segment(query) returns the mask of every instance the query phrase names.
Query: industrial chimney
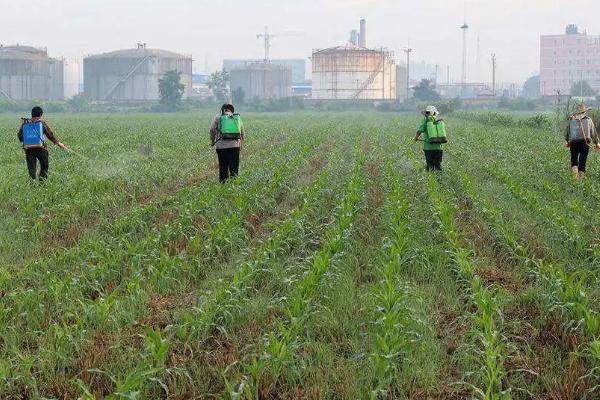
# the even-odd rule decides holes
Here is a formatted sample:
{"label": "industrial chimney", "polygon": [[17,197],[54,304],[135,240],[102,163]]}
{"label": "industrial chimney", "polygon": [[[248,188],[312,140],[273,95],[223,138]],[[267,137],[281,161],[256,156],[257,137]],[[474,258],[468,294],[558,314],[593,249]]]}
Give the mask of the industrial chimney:
{"label": "industrial chimney", "polygon": [[361,19],[360,22],[360,27],[359,42],[359,46],[364,47],[366,47],[367,46],[366,41],[366,21],[365,19]]}

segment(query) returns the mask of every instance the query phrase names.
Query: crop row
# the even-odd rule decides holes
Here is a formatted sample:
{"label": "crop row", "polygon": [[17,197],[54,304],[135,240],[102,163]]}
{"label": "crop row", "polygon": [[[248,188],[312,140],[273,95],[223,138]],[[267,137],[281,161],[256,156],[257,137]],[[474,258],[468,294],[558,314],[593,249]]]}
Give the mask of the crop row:
{"label": "crop row", "polygon": [[402,268],[413,261],[414,254],[411,250],[411,235],[408,224],[408,203],[404,196],[404,189],[396,170],[387,170],[387,179],[390,190],[388,194],[385,209],[386,235],[381,251],[381,263],[375,272],[378,282],[372,289],[372,294],[375,304],[375,319],[372,323],[373,327],[372,352],[371,357],[375,371],[371,394],[373,399],[384,399],[393,394],[398,383],[396,379],[399,373],[404,367],[405,360],[410,354],[415,342],[419,340],[419,335],[414,327],[422,322],[416,310],[411,307],[411,290],[409,285],[401,280]]}
{"label": "crop row", "polygon": [[242,376],[239,383],[233,383],[235,378],[229,380],[227,386],[229,395],[233,397],[241,397],[250,399],[259,397],[262,382],[267,373],[271,380],[270,388],[276,387],[284,371],[294,360],[300,345],[299,338],[305,330],[306,321],[314,311],[315,297],[323,279],[336,259],[347,247],[347,240],[360,205],[364,188],[364,179],[361,174],[362,156],[353,170],[352,176],[343,193],[338,207],[335,212],[336,218],[326,231],[324,243],[311,259],[308,268],[302,277],[294,283],[294,287],[281,306],[282,319],[276,324],[274,331],[265,334],[261,340],[261,345],[256,354],[250,355],[249,359],[241,362]]}
{"label": "crop row", "polygon": [[466,383],[471,387],[478,398],[489,400],[499,400],[511,398],[511,390],[505,387],[503,382],[506,375],[504,364],[507,354],[507,344],[502,332],[502,312],[492,287],[486,287],[477,273],[475,266],[470,259],[470,251],[463,247],[460,234],[454,222],[455,217],[453,204],[440,193],[439,184],[434,176],[427,176],[427,185],[431,200],[444,230],[453,260],[453,265],[457,276],[469,294],[468,299],[474,310],[470,315],[471,327],[470,335],[473,360],[479,365],[479,371],[469,371],[468,376],[474,376],[477,383]]}

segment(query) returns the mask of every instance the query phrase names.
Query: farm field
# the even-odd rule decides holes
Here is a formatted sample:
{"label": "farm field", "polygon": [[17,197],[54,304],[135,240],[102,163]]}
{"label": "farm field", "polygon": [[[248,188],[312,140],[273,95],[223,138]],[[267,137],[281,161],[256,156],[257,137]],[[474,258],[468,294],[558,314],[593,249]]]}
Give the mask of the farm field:
{"label": "farm field", "polygon": [[[471,399],[591,399],[600,398],[599,281],[600,267],[600,160],[592,154],[585,182],[572,182],[568,169],[568,154],[557,131],[507,123],[490,126],[450,115],[446,119],[451,137],[444,156],[444,173],[426,174],[419,145],[411,142],[420,116],[385,113],[302,113],[290,114],[243,114],[248,138],[242,152],[241,177],[222,186],[217,181],[216,155],[208,145],[208,128],[213,114],[47,115],[47,120],[61,140],[81,155],[50,148],[50,179],[42,185],[29,183],[23,155],[16,138],[18,115],[0,115],[0,166],[0,399]],[[141,154],[140,145],[152,144],[152,154]]]}

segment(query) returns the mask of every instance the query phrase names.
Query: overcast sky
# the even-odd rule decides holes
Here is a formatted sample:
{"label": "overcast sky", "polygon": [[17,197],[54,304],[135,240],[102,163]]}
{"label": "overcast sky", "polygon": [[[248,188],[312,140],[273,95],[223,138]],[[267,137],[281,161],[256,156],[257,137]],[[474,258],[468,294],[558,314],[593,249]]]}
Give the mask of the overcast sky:
{"label": "overcast sky", "polygon": [[[451,67],[451,74],[457,81],[460,76],[462,38],[459,27],[463,21],[463,0],[227,0],[0,0],[0,43],[7,45],[15,43],[47,47],[51,56],[82,57],[89,54],[134,47],[137,42],[146,42],[149,47],[166,49],[193,55],[195,71],[214,70],[220,67],[223,58],[263,58],[263,45],[256,37],[268,25],[272,33],[297,33],[303,36],[282,37],[273,41],[272,58],[309,58],[313,49],[346,44],[351,29],[358,29],[359,18],[367,18],[368,46],[387,47],[395,52],[397,59],[405,59],[402,50],[410,39],[414,59]],[[469,81],[489,79],[491,52],[497,55],[499,80],[520,82],[539,70],[539,34],[562,34],[567,23],[574,23],[591,34],[600,35],[600,0],[467,0],[467,20],[469,24]],[[477,69],[478,36],[481,58]]]}

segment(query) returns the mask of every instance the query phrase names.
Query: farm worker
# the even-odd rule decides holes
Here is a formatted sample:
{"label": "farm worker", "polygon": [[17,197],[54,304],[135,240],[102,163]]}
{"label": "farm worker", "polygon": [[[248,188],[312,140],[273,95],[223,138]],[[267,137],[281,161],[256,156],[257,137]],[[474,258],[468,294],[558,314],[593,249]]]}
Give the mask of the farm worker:
{"label": "farm worker", "polygon": [[49,163],[49,156],[46,142],[46,138],[50,139],[55,145],[62,149],[66,149],[66,146],[60,142],[46,122],[42,120],[43,112],[42,107],[36,106],[31,111],[31,119],[23,119],[21,127],[18,133],[18,138],[25,152],[27,166],[30,177],[34,180],[37,178],[37,163],[39,160],[40,166],[39,180],[42,181],[46,179],[48,175]]}
{"label": "farm worker", "polygon": [[438,118],[439,112],[435,106],[430,105],[422,112],[424,118],[417,131],[414,140],[418,142],[423,134],[423,148],[425,156],[427,171],[442,171],[443,144],[447,142],[447,138],[444,121]]}
{"label": "farm worker", "polygon": [[586,107],[583,103],[577,105],[574,113],[569,117],[568,124],[565,130],[564,136],[566,143],[566,147],[570,148],[571,156],[571,166],[573,178],[579,180],[584,178],[586,167],[586,163],[589,151],[590,143],[594,142],[596,151],[600,151],[600,146],[596,129],[593,121],[586,113],[591,109]]}
{"label": "farm worker", "polygon": [[221,108],[221,110],[215,117],[210,130],[210,134],[211,146],[216,146],[216,150],[219,164],[219,179],[222,184],[230,177],[234,177],[238,175],[241,145],[245,137],[245,131],[239,114],[235,113],[235,107],[231,104],[225,104]]}

